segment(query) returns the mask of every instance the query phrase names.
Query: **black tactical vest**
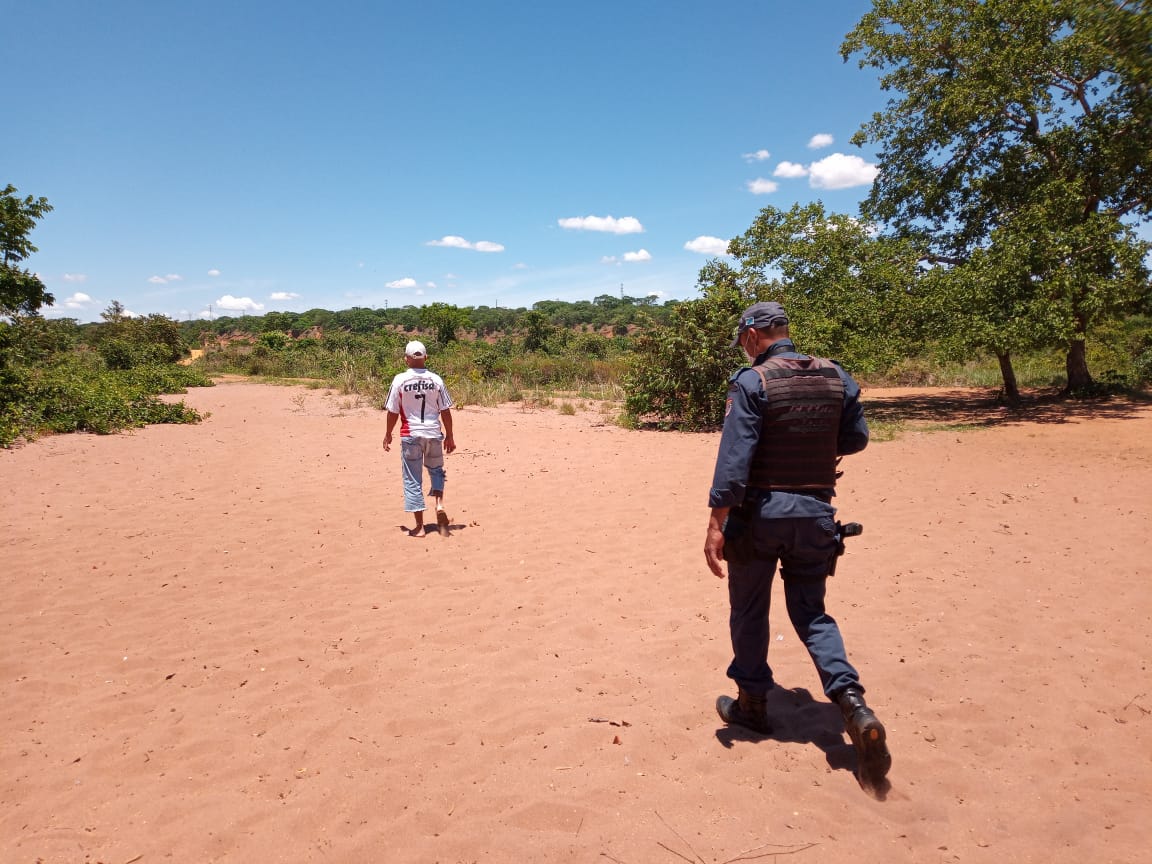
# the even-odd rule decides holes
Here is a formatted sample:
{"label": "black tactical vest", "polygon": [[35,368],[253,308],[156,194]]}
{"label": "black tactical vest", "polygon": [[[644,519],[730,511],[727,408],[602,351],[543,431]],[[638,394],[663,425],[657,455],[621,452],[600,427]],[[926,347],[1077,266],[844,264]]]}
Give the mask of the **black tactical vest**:
{"label": "black tactical vest", "polygon": [[797,490],[830,489],[835,487],[838,431],[843,407],[844,384],[834,364],[829,361],[812,357],[786,358],[774,357],[753,368],[761,377],[765,401],[760,438],[750,468],[748,486],[768,490]]}

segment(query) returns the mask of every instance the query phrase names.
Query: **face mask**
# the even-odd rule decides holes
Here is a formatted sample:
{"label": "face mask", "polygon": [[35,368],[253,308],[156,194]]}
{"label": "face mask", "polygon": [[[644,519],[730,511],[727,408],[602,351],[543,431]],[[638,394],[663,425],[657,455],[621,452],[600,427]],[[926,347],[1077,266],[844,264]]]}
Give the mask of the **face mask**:
{"label": "face mask", "polygon": [[740,346],[744,353],[749,363],[752,364],[755,362],[755,356],[749,352],[747,340],[744,337],[748,334],[746,333],[741,335]]}

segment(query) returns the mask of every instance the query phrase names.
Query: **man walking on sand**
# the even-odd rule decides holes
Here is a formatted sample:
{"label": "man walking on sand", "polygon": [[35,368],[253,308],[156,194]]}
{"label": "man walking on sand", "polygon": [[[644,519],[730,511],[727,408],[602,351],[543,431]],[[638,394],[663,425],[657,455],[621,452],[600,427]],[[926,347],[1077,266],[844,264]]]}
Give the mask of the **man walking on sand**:
{"label": "man walking on sand", "polygon": [[444,455],[455,450],[451,409],[452,401],[441,377],[426,368],[427,350],[421,341],[409,341],[405,350],[406,371],[396,375],[391,384],[385,407],[388,413],[383,448],[389,452],[397,420],[401,421],[400,431],[405,512],[414,513],[415,527],[408,532],[412,536],[424,536],[425,501],[422,489],[423,469],[427,467],[431,486],[430,493],[435,500],[436,520],[441,535],[447,536],[449,521],[443,503],[445,480]]}
{"label": "man walking on sand", "polygon": [[722,579],[726,561],[730,604],[730,632],[734,656],[726,674],[738,684],[738,697],[720,696],[715,706],[722,720],[768,736],[772,730],[764,698],[775,682],[768,661],[770,601],[773,577],[779,563],[788,615],[817,669],[825,695],[840,707],[846,728],[856,750],[859,778],[864,787],[876,788],[883,782],[891,763],[884,727],[866,703],[857,670],[849,663],[838,624],[825,610],[826,585],[841,541],[832,504],[839,457],[864,450],[869,437],[856,382],[834,362],[798,353],[789,336],[789,320],[779,302],[758,302],[742,314],[732,346],[742,348],[750,364],[730,377],[723,428],[709,501],[711,509],[704,548],[708,568]]}

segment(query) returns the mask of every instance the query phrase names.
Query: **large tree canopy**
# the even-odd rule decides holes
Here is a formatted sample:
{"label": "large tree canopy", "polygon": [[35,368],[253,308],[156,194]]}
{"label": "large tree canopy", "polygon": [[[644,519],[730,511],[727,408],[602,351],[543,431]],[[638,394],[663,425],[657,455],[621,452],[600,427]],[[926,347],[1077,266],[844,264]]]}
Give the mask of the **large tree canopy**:
{"label": "large tree canopy", "polygon": [[877,233],[873,227],[850,215],[826,212],[821,201],[783,211],[772,207],[764,208],[747,232],[730,242],[729,251],[741,265],[740,283],[751,287],[757,299],[782,301],[803,344],[803,350],[834,358],[859,371],[879,371],[918,349],[922,325],[916,294],[917,249],[907,240]]}
{"label": "large tree canopy", "polygon": [[[880,171],[864,209],[868,215],[924,240],[935,262],[962,267],[979,257],[981,272],[1003,282],[1004,290],[1020,294],[1011,304],[1024,309],[1046,298],[1046,315],[1069,348],[1069,387],[1090,384],[1083,345],[1090,326],[1109,316],[1135,309],[1141,297],[1143,246],[1128,228],[1152,215],[1152,63],[1152,3],[1147,0],[874,0],[874,7],[848,36],[841,49],[846,58],[859,54],[861,66],[882,70],[881,85],[896,95],[855,136],[856,143],[878,143]],[[1044,240],[1028,251],[1029,278],[1012,278],[1019,261],[991,248],[1000,241],[1018,244],[1039,225]]]}
{"label": "large tree canopy", "polygon": [[8,183],[0,193],[0,316],[10,317],[14,315],[35,313],[43,304],[51,305],[54,299],[37,276],[17,266],[38,249],[29,241],[29,235],[38,220],[52,208],[45,198],[18,197],[16,188]]}

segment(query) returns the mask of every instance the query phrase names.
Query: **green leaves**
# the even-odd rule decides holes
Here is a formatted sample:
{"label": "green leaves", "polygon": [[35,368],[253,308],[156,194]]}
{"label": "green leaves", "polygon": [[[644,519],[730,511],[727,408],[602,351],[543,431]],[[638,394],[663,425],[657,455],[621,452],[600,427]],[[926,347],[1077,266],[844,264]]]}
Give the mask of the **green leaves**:
{"label": "green leaves", "polygon": [[999,352],[1042,343],[1071,345],[1069,369],[1082,383],[1088,376],[1081,345],[1093,323],[1139,310],[1147,275],[1141,260],[1148,248],[1131,232],[1131,222],[1152,217],[1152,96],[1152,4],[1139,0],[879,0],[844,41],[842,54],[881,72],[881,85],[894,96],[855,136],[855,143],[879,145],[880,172],[863,209],[870,217],[892,226],[900,235],[926,238],[929,260],[953,268],[931,282],[934,315],[966,315],[949,328],[967,344]]}
{"label": "green leaves", "polygon": [[652,326],[635,337],[634,355],[624,380],[626,412],[633,422],[648,420],[685,429],[704,429],[722,423],[726,389],[725,380],[739,364],[740,352],[729,347],[735,323],[749,301],[741,289],[738,274],[725,264],[713,261],[702,270],[698,283],[703,295],[702,299],[682,302],[673,306],[668,324]]}
{"label": "green leaves", "polygon": [[34,313],[44,304],[51,305],[54,299],[37,276],[26,270],[21,269],[16,266],[37,250],[28,237],[40,218],[53,209],[45,198],[18,197],[16,188],[8,183],[0,193],[0,317]]}
{"label": "green leaves", "polygon": [[421,327],[434,333],[437,341],[441,346],[445,346],[456,339],[458,330],[468,326],[468,317],[466,312],[453,305],[437,302],[420,308],[420,321]]}
{"label": "green leaves", "polygon": [[917,281],[918,247],[911,239],[879,234],[874,226],[846,214],[829,214],[820,202],[794,206],[788,212],[766,207],[745,234],[732,241],[730,250],[742,266],[739,280],[756,299],[778,300],[788,312],[801,350],[838,359],[847,366],[862,371],[877,371],[916,351],[921,342],[921,324],[918,306],[919,286]]}

